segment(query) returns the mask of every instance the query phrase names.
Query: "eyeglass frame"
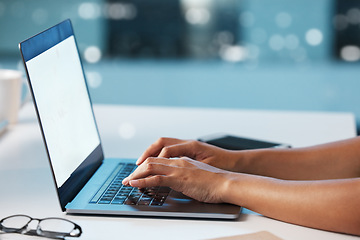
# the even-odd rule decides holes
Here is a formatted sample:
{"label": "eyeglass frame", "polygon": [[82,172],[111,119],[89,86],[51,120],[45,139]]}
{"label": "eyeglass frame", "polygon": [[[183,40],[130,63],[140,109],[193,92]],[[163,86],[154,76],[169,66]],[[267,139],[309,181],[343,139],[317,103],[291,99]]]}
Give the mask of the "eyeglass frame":
{"label": "eyeglass frame", "polygon": [[[82,230],[81,227],[77,224],[67,219],[63,218],[56,217],[40,218],[34,218],[30,216],[22,214],[18,214],[14,215],[8,216],[0,220],[0,231],[2,231],[5,233],[16,233],[26,235],[45,237],[49,238],[58,239],[63,239],[66,237],[78,237],[82,234]],[[40,222],[46,220],[59,220],[68,222],[74,225],[74,227],[71,231],[67,233],[61,232],[43,231],[40,226]],[[19,228],[11,228],[3,226],[3,222],[8,219],[14,217],[24,217],[29,218],[29,220],[23,227]],[[29,224],[33,221],[38,221],[36,229],[28,229]],[[80,231],[76,234],[71,234],[74,230]]]}

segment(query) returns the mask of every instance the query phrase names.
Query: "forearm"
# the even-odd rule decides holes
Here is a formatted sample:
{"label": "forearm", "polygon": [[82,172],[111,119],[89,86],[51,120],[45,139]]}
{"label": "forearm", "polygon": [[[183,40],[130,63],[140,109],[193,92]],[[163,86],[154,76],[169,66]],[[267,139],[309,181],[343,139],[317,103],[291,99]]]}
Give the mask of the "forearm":
{"label": "forearm", "polygon": [[229,174],[227,183],[223,190],[224,202],[240,205],[269,217],[283,221],[309,227],[331,231],[360,235],[360,210],[358,207],[358,200],[360,196],[360,178],[355,179],[337,180],[307,181],[288,181],[265,177],[235,173]]}
{"label": "forearm", "polygon": [[235,156],[235,171],[240,172],[259,175],[291,180],[308,180],[331,179],[347,178],[360,177],[360,137],[348,140],[306,148],[292,149],[269,149],[241,152],[234,152]]}

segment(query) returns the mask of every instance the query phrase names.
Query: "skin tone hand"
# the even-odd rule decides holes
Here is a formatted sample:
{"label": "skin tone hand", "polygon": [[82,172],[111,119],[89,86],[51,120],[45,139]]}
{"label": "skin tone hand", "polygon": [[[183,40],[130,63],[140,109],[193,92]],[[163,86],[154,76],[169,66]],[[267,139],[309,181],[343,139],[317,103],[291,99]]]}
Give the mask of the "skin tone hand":
{"label": "skin tone hand", "polygon": [[[248,151],[227,151],[199,142],[162,138],[148,148],[138,160],[139,167],[128,177],[124,179],[123,184],[141,188],[155,186],[167,186],[199,201],[215,203],[225,202],[239,205],[269,217],[287,222],[309,227],[331,231],[360,235],[360,208],[358,208],[358,201],[360,194],[360,137],[334,143],[299,149],[283,150],[275,149]],[[238,173],[225,170],[232,169]]]}
{"label": "skin tone hand", "polygon": [[190,158],[213,166],[222,169],[232,171],[236,168],[235,163],[236,155],[236,151],[231,151],[227,150],[204,143],[198,141],[190,140],[183,140],[171,138],[160,138],[147,149],[137,161],[137,165],[141,165],[148,157],[157,157],[166,158],[181,157],[185,156]]}
{"label": "skin tone hand", "polygon": [[160,157],[149,157],[128,177],[123,180],[123,184],[139,188],[158,186],[167,186],[173,189],[199,201],[211,203],[220,203],[224,201],[222,198],[224,195],[223,191],[225,188],[224,184],[231,173],[214,167],[204,163],[185,157],[173,159],[169,159]]}
{"label": "skin tone hand", "polygon": [[137,162],[138,166],[149,157],[161,157],[168,158],[185,156],[190,158],[213,166],[222,169],[230,171],[271,177],[288,180],[315,180],[338,179],[360,177],[360,141],[360,137],[350,139],[306,148],[288,149],[268,149],[241,151],[231,151],[220,148],[204,143],[192,140],[184,140],[169,138],[161,138],[151,145],[142,155]]}
{"label": "skin tone hand", "polygon": [[224,202],[239,205],[272,218],[287,222],[309,227],[331,231],[360,235],[359,225],[360,221],[360,210],[358,206],[358,196],[360,196],[360,178],[356,179],[307,181],[291,181],[247,174],[228,172],[194,160],[184,157],[177,159],[156,158],[150,157],[139,166],[128,178],[124,179],[123,184],[141,188],[156,186],[167,186],[199,201],[214,203]]}

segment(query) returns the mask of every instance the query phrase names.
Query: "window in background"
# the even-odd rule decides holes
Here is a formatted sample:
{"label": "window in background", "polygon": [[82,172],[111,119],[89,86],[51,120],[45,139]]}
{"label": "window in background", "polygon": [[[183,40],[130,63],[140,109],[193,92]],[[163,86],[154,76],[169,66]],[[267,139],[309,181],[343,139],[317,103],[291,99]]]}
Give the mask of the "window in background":
{"label": "window in background", "polygon": [[165,1],[157,0],[152,1],[142,0],[107,0],[105,15],[107,22],[107,55],[111,57],[132,58],[181,58],[220,59],[231,62],[250,61],[278,61],[303,62],[310,60],[327,60],[332,57],[333,35],[331,20],[333,16],[334,2],[327,0],[318,0],[312,3],[312,8],[310,13],[303,1],[267,0],[176,0]]}
{"label": "window in background", "polygon": [[159,0],[145,1],[140,0],[126,1],[108,0],[106,10],[108,30],[107,51],[110,57],[149,58],[159,58],[163,57],[174,58],[183,56],[185,53],[185,23],[181,13],[181,6],[180,1],[176,0],[166,1]]}
{"label": "window in background", "polygon": [[242,40],[246,47],[250,60],[259,61],[304,63],[314,61],[328,61],[332,55],[331,53],[333,37],[331,21],[333,13],[334,1],[328,0],[304,1],[298,1],[276,0],[271,1],[261,0],[243,0],[241,6],[241,12],[239,18],[242,35]]}
{"label": "window in background", "polygon": [[107,0],[106,14],[108,27],[107,52],[110,57],[147,58],[215,58],[222,54],[223,46],[230,46],[237,42],[238,36],[238,5],[236,0],[225,0],[221,1],[205,0],[193,1],[195,0],[172,0],[168,1],[156,0],[151,1],[143,0]]}
{"label": "window in background", "polygon": [[[18,56],[17,43],[32,35],[69,17],[73,22],[82,56],[89,63],[95,63],[106,57],[123,58],[218,59],[231,62],[247,61],[256,63],[260,61],[269,62],[280,61],[301,63],[316,60],[326,61],[332,58],[334,50],[337,56],[346,55],[346,59],[357,60],[360,50],[355,43],[359,37],[357,19],[360,12],[358,0],[319,0],[315,1],[261,0],[151,0],[74,0],[70,2],[61,2],[54,0],[0,0],[0,56]],[[333,19],[338,32],[334,33]],[[336,34],[336,50],[333,49]],[[334,8],[337,12],[334,19]],[[307,7],[311,3],[311,10]]]}
{"label": "window in background", "polygon": [[337,0],[336,7],[336,14],[333,19],[335,38],[335,46],[334,50],[335,56],[342,60],[350,62],[359,61],[360,59],[360,1],[356,0]]}
{"label": "window in background", "polygon": [[[338,111],[351,111],[360,117],[360,110],[355,103],[359,101],[359,69],[357,65],[360,60],[360,41],[359,0],[177,0],[76,0],[68,1],[46,0],[0,0],[0,68],[22,68],[17,43],[67,18],[72,19],[80,52],[85,65],[87,79],[93,99],[96,103],[215,107]],[[192,61],[194,58],[208,61]],[[213,92],[219,93],[215,98]],[[137,61],[146,58],[141,62]]]}

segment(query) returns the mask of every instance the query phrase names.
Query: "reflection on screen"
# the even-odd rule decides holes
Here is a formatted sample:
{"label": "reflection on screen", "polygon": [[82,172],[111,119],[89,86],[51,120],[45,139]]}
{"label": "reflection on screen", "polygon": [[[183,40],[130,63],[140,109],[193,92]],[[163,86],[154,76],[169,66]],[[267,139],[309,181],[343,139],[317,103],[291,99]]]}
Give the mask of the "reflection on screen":
{"label": "reflection on screen", "polygon": [[100,144],[100,140],[97,131],[91,108],[91,106],[74,37],[71,36],[34,58],[26,62],[32,86],[42,125],[48,150],[58,187],[62,185],[70,175],[89,154]]}

